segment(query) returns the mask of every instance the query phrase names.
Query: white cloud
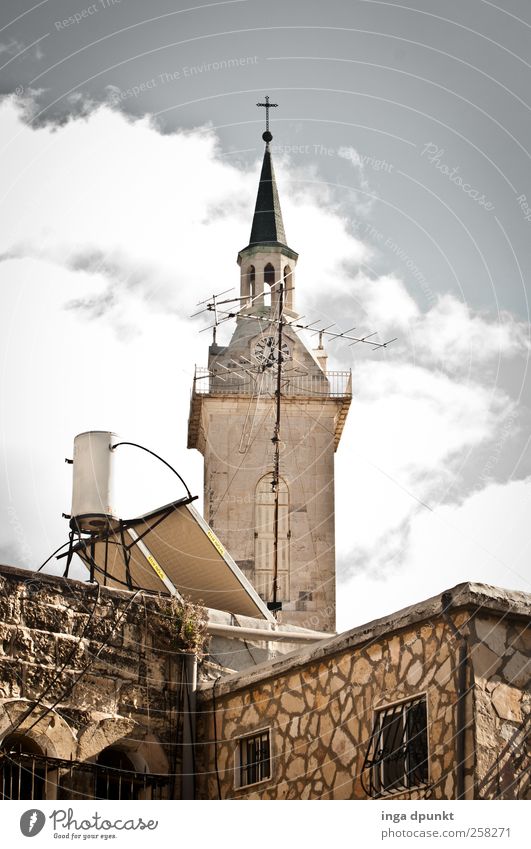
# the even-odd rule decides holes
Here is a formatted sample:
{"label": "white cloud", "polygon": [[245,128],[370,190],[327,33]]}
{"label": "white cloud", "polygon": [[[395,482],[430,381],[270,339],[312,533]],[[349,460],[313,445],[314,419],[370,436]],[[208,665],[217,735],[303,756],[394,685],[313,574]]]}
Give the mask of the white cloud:
{"label": "white cloud", "polygon": [[[21,564],[34,552],[33,566],[63,539],[67,530],[60,511],[68,512],[70,475],[62,460],[70,454],[73,434],[90,428],[109,428],[155,449],[182,471],[196,492],[201,489],[201,457],[185,449],[186,416],[194,362],[205,363],[207,334],[197,334],[203,323],[189,319],[197,301],[239,283],[235,253],[247,243],[259,168],[243,169],[222,159],[214,132],[204,129],[163,136],[146,120],[131,122],[109,107],[55,129],[25,125],[11,100],[0,107],[5,145],[0,162],[5,223],[0,235],[0,285],[1,289],[0,342],[4,499],[17,518],[17,528],[2,515],[3,552],[18,550]],[[276,167],[289,243],[300,252],[295,294],[301,311],[330,316],[345,328],[345,315],[357,316],[359,325],[401,338],[389,351],[376,354],[345,346],[336,348],[336,362],[354,368],[355,396],[337,461],[337,547],[345,568],[340,605],[350,604],[351,594],[370,584],[369,574],[407,576],[414,567],[410,551],[422,501],[437,509],[446,501],[463,502],[472,488],[485,488],[479,477],[464,487],[463,474],[470,452],[494,444],[508,415],[517,417],[514,401],[496,379],[497,360],[528,356],[525,329],[509,316],[480,316],[448,294],[439,298],[423,313],[398,276],[390,274],[374,279],[359,267],[371,258],[371,249],[353,235],[326,188],[310,179],[292,185],[287,161]],[[139,492],[130,484],[126,510],[146,509],[175,497],[175,484],[148,464],[129,459],[130,474],[143,481]],[[409,600],[425,592],[411,585]],[[501,474],[504,464],[497,456],[496,467]],[[345,577],[355,571],[357,585]],[[441,538],[437,557],[446,549]]]}
{"label": "white cloud", "polygon": [[493,484],[465,499],[461,504],[442,505],[433,512],[419,510],[409,524],[408,549],[403,552],[401,561],[395,560],[385,571],[364,570],[343,579],[339,586],[339,599],[348,599],[348,604],[339,603],[339,627],[345,628],[362,623],[441,592],[466,580],[506,587],[515,590],[531,591],[529,524],[528,519],[531,494],[531,479],[503,484]]}
{"label": "white cloud", "polygon": [[8,42],[0,42],[0,57],[3,53],[10,55],[16,55],[20,53],[24,50],[24,44],[16,39],[12,39]]}

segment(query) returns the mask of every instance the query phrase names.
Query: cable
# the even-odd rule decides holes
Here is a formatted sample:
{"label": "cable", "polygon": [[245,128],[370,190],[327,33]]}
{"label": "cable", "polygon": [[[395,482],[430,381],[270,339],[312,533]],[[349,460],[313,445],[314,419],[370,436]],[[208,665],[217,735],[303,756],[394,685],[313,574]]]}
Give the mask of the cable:
{"label": "cable", "polygon": [[122,445],[127,445],[138,448],[155,457],[171,470],[180,480],[186,490],[188,496],[191,500],[193,497],[190,490],[181,475],[165,460],[157,454],[149,449],[139,444],[126,441],[124,441],[111,445],[111,451]]}
{"label": "cable", "polygon": [[68,540],[56,549],[41,565],[41,566],[35,571],[40,572],[44,567],[61,549],[70,544],[70,540]]}

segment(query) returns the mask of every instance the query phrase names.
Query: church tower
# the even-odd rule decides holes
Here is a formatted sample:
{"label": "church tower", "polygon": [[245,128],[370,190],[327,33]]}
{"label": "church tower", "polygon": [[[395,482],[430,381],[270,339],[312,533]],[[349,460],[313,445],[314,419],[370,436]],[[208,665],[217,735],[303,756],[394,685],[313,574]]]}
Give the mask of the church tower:
{"label": "church tower", "polygon": [[[197,368],[192,392],[187,447],[198,449],[204,456],[204,516],[240,567],[281,622],[331,632],[335,630],[334,460],[351,399],[350,372],[330,372],[326,370],[327,356],[321,344],[312,352],[296,332],[295,294],[304,288],[304,282],[296,283],[297,253],[287,244],[270,148],[272,137],[267,125],[263,138],[266,143],[249,243],[239,252],[240,296],[232,310],[237,324],[228,346],[210,345],[207,369]],[[226,317],[226,308],[219,304],[218,318]]]}

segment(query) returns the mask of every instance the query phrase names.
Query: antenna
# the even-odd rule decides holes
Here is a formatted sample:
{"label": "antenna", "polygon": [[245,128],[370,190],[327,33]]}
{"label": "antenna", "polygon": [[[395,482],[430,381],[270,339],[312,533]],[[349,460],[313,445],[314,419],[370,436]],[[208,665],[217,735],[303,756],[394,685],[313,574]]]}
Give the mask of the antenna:
{"label": "antenna", "polygon": [[[354,345],[360,343],[371,345],[373,350],[384,349],[397,340],[398,336],[380,343],[371,338],[377,334],[378,330],[361,337],[352,336],[350,332],[356,328],[354,327],[344,331],[334,332],[330,329],[336,325],[333,323],[322,328],[314,326],[321,320],[317,319],[306,324],[293,320],[282,322],[286,326],[299,330],[311,331],[315,335],[319,335],[319,345],[322,346],[323,337],[327,337],[331,341],[338,339],[344,339],[349,341]],[[205,311],[215,311],[215,324],[203,329],[199,332],[216,327],[223,322],[234,318],[253,321],[278,327],[279,322],[278,318],[235,310],[224,310],[219,308],[221,303],[233,303],[249,299],[247,298],[232,298],[223,302],[215,301],[206,302],[205,309],[193,314],[193,317]],[[283,286],[280,280],[270,288],[274,288],[279,284]]]}
{"label": "antenna", "polygon": [[272,440],[275,449],[274,458],[274,468],[272,485],[275,496],[274,509],[274,563],[273,586],[273,611],[278,609],[277,605],[279,553],[278,549],[279,537],[279,501],[280,479],[280,442],[281,408],[282,366],[283,361],[282,352],[283,319],[284,299],[284,284],[280,281],[279,297],[278,343],[277,348],[277,374],[275,416],[274,434]]}

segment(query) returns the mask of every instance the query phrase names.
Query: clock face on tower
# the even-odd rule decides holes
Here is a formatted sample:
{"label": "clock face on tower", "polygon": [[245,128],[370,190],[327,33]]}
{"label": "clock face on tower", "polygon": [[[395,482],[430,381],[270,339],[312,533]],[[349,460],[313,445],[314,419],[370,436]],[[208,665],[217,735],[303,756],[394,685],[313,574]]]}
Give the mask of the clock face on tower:
{"label": "clock face on tower", "polygon": [[[278,340],[273,336],[264,336],[259,339],[254,348],[254,355],[260,365],[264,368],[268,368],[274,366],[278,360]],[[283,342],[281,350],[282,352],[281,361],[286,362],[291,356],[287,343]]]}

